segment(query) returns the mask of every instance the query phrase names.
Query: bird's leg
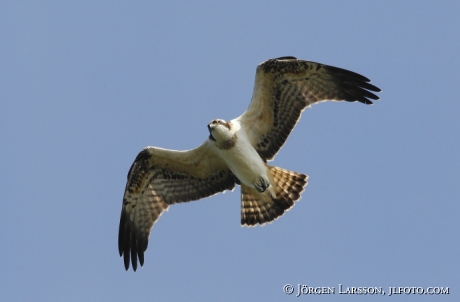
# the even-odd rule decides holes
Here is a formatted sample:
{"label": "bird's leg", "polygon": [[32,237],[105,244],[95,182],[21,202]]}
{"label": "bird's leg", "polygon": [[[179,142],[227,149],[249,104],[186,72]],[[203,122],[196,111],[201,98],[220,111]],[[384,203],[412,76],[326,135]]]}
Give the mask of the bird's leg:
{"label": "bird's leg", "polygon": [[261,193],[265,192],[265,191],[270,185],[269,181],[268,181],[262,177],[260,177],[259,180],[261,182],[255,182],[254,185],[255,189]]}

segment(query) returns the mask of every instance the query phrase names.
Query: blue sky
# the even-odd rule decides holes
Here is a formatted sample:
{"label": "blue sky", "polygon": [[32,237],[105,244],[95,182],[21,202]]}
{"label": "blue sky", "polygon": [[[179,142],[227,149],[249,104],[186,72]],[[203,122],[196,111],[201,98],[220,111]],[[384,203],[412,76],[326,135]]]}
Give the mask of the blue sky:
{"label": "blue sky", "polygon": [[[458,302],[460,287],[459,236],[460,156],[458,87],[460,82],[460,62],[458,58],[460,23],[458,2],[408,1],[235,1],[227,4],[208,1],[129,1],[2,1],[0,8],[0,148],[2,204],[0,242],[0,292],[4,301],[217,301],[286,301],[311,299],[354,301],[354,295],[302,296],[298,298],[282,293],[284,284],[316,286],[376,286],[388,291],[388,286],[450,287],[451,294],[441,298]],[[251,98],[256,65],[267,59],[287,55],[348,69],[363,74],[384,91],[372,107],[357,103],[323,103],[308,109],[272,164],[310,175],[309,184],[295,208],[270,225],[248,229],[240,226],[240,189],[195,202],[171,206],[154,227],[145,257],[145,266],[135,273],[125,271],[117,250],[117,233],[126,174],[137,153],[147,144],[172,149],[191,149],[202,143],[208,135],[206,124],[214,118],[231,119],[245,111]],[[426,301],[432,296],[400,295],[392,299]],[[374,301],[384,298],[368,295],[364,298]]]}

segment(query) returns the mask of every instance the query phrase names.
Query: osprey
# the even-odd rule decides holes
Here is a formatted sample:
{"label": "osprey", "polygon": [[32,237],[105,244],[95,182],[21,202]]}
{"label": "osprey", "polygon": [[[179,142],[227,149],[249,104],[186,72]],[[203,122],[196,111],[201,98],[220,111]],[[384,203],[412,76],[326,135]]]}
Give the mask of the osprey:
{"label": "osprey", "polygon": [[124,257],[124,264],[127,271],[131,261],[134,272],[137,268],[137,260],[143,266],[150,232],[154,223],[171,204],[201,199],[226,190],[233,190],[236,184],[241,185],[241,224],[248,226],[262,225],[273,221],[294,205],[307,184],[308,175],[287,170],[267,164],[278,152],[297,122],[303,110],[310,105],[327,100],[355,102],[370,104],[379,97],[369,91],[381,92],[376,86],[369,84],[370,80],[359,74],[343,69],[309,61],[299,60],[290,56],[267,60],[257,67],[253,95],[249,108],[239,117],[230,121],[215,119],[208,124],[209,136],[202,145],[194,149],[186,151],[169,150],[156,147],[147,147],[138,154],[128,173],[121,214],[118,243],[119,254]]}

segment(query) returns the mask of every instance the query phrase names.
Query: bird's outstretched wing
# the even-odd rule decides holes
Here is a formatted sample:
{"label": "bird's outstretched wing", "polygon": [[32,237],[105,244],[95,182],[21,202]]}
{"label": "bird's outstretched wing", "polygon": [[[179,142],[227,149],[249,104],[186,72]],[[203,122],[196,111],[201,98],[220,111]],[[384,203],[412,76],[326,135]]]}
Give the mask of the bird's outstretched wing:
{"label": "bird's outstretched wing", "polygon": [[319,102],[328,100],[339,101],[360,102],[366,104],[372,104],[371,100],[379,100],[377,96],[369,91],[380,92],[379,88],[369,83],[369,79],[359,74],[343,69],[308,61],[298,60],[294,57],[283,57],[267,60],[257,67],[254,90],[251,103],[248,109],[244,114],[237,118],[244,128],[252,144],[262,158],[266,160],[272,160],[284,143],[300,117],[301,113],[306,107]]}
{"label": "bird's outstretched wing", "polygon": [[195,200],[213,195],[226,190],[233,190],[235,183],[235,177],[224,162],[214,154],[209,146],[211,142],[207,141],[196,149],[185,151],[168,150],[154,147],[147,147],[138,154],[128,173],[128,178],[124,195],[120,221],[118,245],[120,256],[124,256],[124,263],[127,271],[131,260],[134,272],[137,268],[137,258],[142,267],[144,260],[144,253],[147,248],[149,235],[154,223],[159,217],[171,204]]}

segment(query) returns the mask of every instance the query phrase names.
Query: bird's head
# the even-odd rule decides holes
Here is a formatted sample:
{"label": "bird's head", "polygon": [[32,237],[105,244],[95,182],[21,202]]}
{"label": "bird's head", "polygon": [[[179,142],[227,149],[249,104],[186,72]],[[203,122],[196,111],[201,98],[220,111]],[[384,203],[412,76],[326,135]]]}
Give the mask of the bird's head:
{"label": "bird's head", "polygon": [[231,122],[227,122],[223,120],[219,119],[216,119],[212,121],[207,126],[210,133],[209,139],[216,142],[227,141],[225,140],[231,139],[234,134],[235,131],[233,131]]}

